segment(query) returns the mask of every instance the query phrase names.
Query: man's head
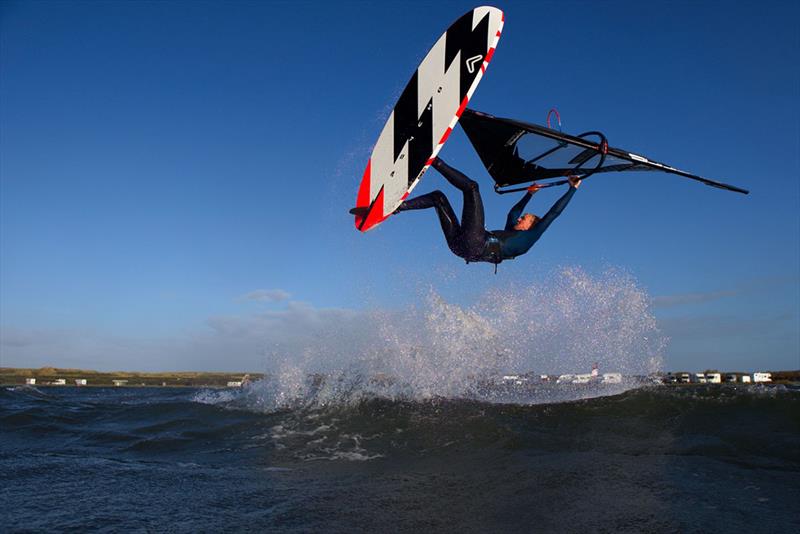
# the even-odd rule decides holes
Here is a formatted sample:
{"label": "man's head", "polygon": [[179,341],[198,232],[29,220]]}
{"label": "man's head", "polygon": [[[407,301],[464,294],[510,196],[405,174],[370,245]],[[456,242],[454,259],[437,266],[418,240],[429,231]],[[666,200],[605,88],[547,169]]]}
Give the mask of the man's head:
{"label": "man's head", "polygon": [[523,231],[531,229],[539,220],[540,218],[532,213],[526,213],[517,219],[517,222],[514,227],[515,230]]}

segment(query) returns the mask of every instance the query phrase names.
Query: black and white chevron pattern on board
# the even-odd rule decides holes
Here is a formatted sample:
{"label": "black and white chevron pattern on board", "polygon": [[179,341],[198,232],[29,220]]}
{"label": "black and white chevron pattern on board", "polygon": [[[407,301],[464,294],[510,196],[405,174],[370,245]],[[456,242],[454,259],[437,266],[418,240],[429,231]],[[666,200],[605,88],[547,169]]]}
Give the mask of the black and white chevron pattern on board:
{"label": "black and white chevron pattern on board", "polygon": [[432,162],[453,129],[479,82],[493,54],[501,33],[504,20],[502,12],[494,7],[479,7],[459,18],[437,41],[422,62],[403,91],[376,143],[360,186],[356,204],[359,211],[356,217],[356,226],[364,232],[386,219],[408,195]]}

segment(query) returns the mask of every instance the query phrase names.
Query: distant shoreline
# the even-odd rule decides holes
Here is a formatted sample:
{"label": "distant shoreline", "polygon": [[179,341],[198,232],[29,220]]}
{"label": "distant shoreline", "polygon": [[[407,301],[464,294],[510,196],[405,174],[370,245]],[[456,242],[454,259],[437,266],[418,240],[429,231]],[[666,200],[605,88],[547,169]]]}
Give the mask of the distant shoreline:
{"label": "distant shoreline", "polygon": [[[199,372],[183,371],[161,372],[111,371],[107,372],[90,370],[47,367],[35,369],[31,368],[14,368],[0,367],[0,386],[22,386],[27,385],[53,387],[197,387],[223,388],[240,387],[249,381],[256,381],[265,378],[265,373],[231,372]],[[769,383],[800,383],[800,371],[771,371],[772,377]],[[688,383],[679,381],[670,383],[666,380],[668,376],[676,377],[682,373],[660,373],[660,377],[666,385],[681,386],[690,386],[705,385],[694,382]],[[35,379],[33,384],[28,383],[28,379]]]}
{"label": "distant shoreline", "polygon": [[[237,387],[246,377],[250,380],[259,380],[264,377],[264,373],[232,372],[146,372],[112,371],[108,372],[79,369],[70,369],[47,367],[35,369],[0,367],[0,386],[13,386],[26,385],[28,379],[35,379],[35,386],[107,387]],[[85,380],[85,383],[75,382]]]}

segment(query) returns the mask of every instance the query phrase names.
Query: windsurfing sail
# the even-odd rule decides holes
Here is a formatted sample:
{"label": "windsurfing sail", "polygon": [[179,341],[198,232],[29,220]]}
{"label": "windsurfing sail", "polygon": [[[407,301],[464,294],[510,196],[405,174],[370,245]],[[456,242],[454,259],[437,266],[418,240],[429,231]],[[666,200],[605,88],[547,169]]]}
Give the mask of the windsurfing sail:
{"label": "windsurfing sail", "polygon": [[627,171],[660,171],[685,177],[713,187],[745,194],[750,191],[735,186],[719,182],[690,173],[619,148],[610,147],[603,133],[593,131],[574,136],[546,127],[506,118],[498,118],[482,112],[466,109],[460,123],[487,170],[495,182],[495,191],[501,194],[520,191],[526,188],[508,188],[519,184],[535,182],[547,187],[566,183],[565,177],[573,175],[586,178],[592,174]]}

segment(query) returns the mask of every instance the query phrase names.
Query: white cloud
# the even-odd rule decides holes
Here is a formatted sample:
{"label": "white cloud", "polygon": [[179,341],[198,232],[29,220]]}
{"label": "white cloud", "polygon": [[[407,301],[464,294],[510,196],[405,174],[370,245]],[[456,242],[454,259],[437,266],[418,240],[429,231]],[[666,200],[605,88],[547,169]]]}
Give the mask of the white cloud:
{"label": "white cloud", "polygon": [[286,291],[279,289],[258,289],[241,296],[238,300],[243,300],[263,302],[280,302],[289,299],[291,295]]}

